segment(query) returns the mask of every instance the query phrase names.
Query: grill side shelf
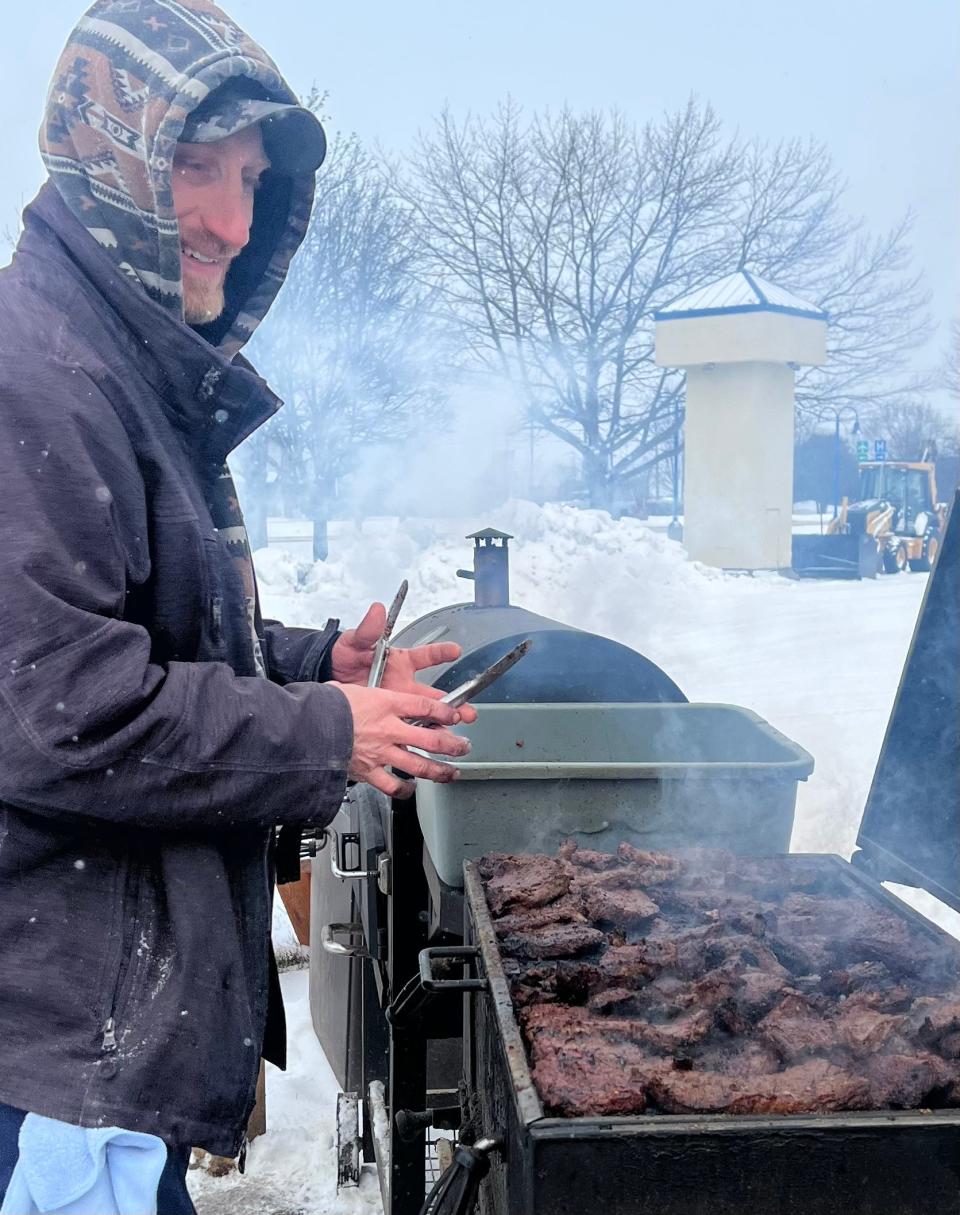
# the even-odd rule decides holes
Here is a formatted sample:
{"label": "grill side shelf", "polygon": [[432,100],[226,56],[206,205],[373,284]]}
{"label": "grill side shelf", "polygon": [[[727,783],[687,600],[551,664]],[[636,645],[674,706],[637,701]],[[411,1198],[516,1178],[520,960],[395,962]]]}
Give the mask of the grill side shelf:
{"label": "grill side shelf", "polygon": [[511,1078],[518,1116],[522,1125],[528,1125],[543,1118],[544,1112],[530,1073],[525,1049],[518,1024],[514,1016],[509,986],[501,961],[494,931],[477,867],[473,862],[464,861],[466,903],[469,910],[474,944],[479,947],[481,968],[487,979],[488,990]]}

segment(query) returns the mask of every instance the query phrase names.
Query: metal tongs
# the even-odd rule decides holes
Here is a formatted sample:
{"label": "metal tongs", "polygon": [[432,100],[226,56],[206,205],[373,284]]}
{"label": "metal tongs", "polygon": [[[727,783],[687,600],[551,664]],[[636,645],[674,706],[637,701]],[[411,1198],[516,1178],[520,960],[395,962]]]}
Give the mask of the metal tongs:
{"label": "metal tongs", "polygon": [[401,584],[388,610],[384,629],[374,648],[373,658],[368,678],[368,687],[379,687],[383,677],[390,651],[390,642],[393,630],[397,622],[408,591],[408,582],[405,578]]}
{"label": "metal tongs", "polygon": [[[524,657],[533,645],[532,639],[526,639],[514,647],[489,667],[449,692],[438,702],[458,707],[470,700],[484,690],[514,666],[520,659]],[[411,724],[431,728],[440,728],[438,723],[421,718],[412,720]]]}

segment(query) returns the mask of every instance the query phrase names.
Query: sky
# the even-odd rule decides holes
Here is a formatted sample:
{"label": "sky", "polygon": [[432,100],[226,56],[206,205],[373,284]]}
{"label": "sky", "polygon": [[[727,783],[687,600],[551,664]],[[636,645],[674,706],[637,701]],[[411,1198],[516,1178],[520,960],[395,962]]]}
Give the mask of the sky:
{"label": "sky", "polygon": [[[529,110],[570,104],[575,109],[615,107],[639,123],[682,106],[692,93],[712,104],[729,128],[768,139],[810,135],[825,143],[849,185],[846,203],[876,231],[886,229],[908,210],[915,214],[915,258],[932,294],[931,312],[941,328],[925,354],[932,362],[945,342],[948,318],[960,315],[960,140],[955,119],[960,110],[960,4],[944,0],[806,0],[801,5],[757,0],[691,0],[670,4],[613,0],[484,0],[413,0],[325,5],[313,0],[225,0],[224,8],[266,47],[294,87],[303,93],[314,83],[328,92],[332,124],[399,155],[447,103],[456,114],[487,113],[509,94]],[[6,116],[0,189],[0,232],[15,229],[18,209],[32,197],[44,176],[35,144],[45,90],[63,43],[84,6],[74,0],[42,0],[43,22],[30,7],[0,0],[4,29],[0,86],[0,112]]]}

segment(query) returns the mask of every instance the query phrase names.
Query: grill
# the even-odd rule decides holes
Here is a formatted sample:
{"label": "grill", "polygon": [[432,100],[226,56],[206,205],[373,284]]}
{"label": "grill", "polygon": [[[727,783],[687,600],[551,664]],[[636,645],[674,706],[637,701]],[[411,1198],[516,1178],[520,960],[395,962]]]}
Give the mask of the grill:
{"label": "grill", "polygon": [[[899,1215],[937,1208],[960,1212],[960,1119],[951,1111],[775,1117],[652,1116],[557,1119],[545,1116],[531,1080],[472,857],[497,848],[498,840],[451,835],[448,826],[465,808],[421,792],[419,805],[392,802],[365,786],[356,786],[328,832],[328,845],[313,862],[311,920],[325,943],[311,955],[311,1009],[316,1031],[342,1088],[359,1094],[365,1117],[358,1137],[363,1159],[377,1164],[386,1215],[417,1215],[437,1163],[435,1139],[499,1142],[478,1198],[484,1215],[603,1211],[671,1215],[755,1211]],[[596,739],[614,735],[623,719],[693,717],[712,706],[689,705],[677,685],[649,659],[602,637],[527,612],[508,603],[507,536],[489,531],[475,534],[474,599],[426,615],[397,636],[399,646],[446,638],[462,645],[461,660],[422,674],[425,680],[447,691],[483,669],[516,641],[532,636],[534,651],[482,695],[489,723],[528,713],[521,755],[503,756],[474,745],[475,775],[440,793],[471,789],[477,813],[497,804],[518,806],[530,838],[510,842],[515,851],[542,851],[572,781],[584,806],[602,789],[614,809],[600,845],[583,820],[581,846],[611,848],[622,837],[648,847],[702,845],[712,798],[724,789],[724,846],[741,853],[786,851],[796,785],[813,767],[806,753],[744,710],[725,707],[757,733],[752,743],[733,746],[726,757],[710,752],[702,736],[685,736],[679,754],[597,756]],[[882,889],[883,880],[923,887],[960,911],[960,834],[958,830],[960,558],[960,512],[953,510],[927,591],[873,782],[852,862],[825,860],[834,876],[866,899],[884,901],[947,951],[953,944]],[[581,721],[552,754],[527,751],[530,723],[560,712]],[[585,745],[582,721],[591,716],[601,724]],[[903,812],[922,805],[925,831]],[[673,799],[702,779],[689,803]]]}
{"label": "grill", "polygon": [[[960,1212],[960,1111],[896,1112],[765,1117],[720,1115],[547,1118],[532,1080],[495,934],[476,867],[468,861],[466,876],[468,915],[467,944],[477,947],[476,969],[485,986],[474,998],[470,1043],[464,1059],[473,1129],[502,1143],[481,1190],[480,1209],[485,1215],[549,1215],[597,1210],[622,1215],[743,1215],[743,1211],[807,1213],[811,1215],[892,1215],[929,1209]],[[823,857],[824,885],[844,884],[852,894],[895,910],[909,923],[918,940],[932,940],[960,966],[960,946],[841,859]]]}

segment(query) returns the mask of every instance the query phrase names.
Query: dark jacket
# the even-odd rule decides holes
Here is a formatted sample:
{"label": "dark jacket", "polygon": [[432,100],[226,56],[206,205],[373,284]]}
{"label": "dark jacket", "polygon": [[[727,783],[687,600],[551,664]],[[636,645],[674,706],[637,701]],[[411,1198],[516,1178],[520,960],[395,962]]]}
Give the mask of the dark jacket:
{"label": "dark jacket", "polygon": [[[296,680],[315,676],[332,635],[259,626],[269,679],[258,677],[235,536],[219,526],[225,457],[280,404],[237,351],[239,333],[253,331],[251,300],[273,297],[249,266],[277,267],[292,254],[305,200],[282,181],[258,208],[261,233],[218,339],[207,340],[183,324],[179,301],[144,289],[157,278],[120,269],[100,213],[96,236],[54,178],[25,215],[25,230],[11,268],[0,274],[0,868],[0,1102],[81,1125],[117,1125],[227,1155],[236,1152],[253,1102],[270,990],[271,838],[274,824],[329,820],[340,805],[352,743],[351,713],[339,689]],[[235,42],[214,64],[229,74],[239,53]],[[195,47],[208,87],[220,79]],[[183,11],[218,12],[204,0],[195,0]]]}

